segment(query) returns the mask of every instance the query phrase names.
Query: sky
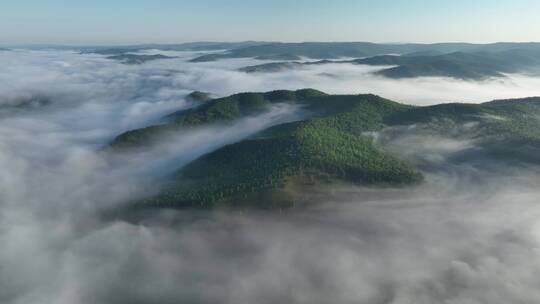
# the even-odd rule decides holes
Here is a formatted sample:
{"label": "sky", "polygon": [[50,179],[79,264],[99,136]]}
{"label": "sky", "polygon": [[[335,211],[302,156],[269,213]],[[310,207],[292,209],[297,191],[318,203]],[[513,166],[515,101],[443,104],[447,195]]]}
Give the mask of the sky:
{"label": "sky", "polygon": [[481,43],[503,41],[540,41],[540,0],[515,0],[511,1],[489,0],[386,0],[162,0],[46,0],[2,0],[0,4],[0,44],[30,44],[34,43],[77,44],[171,43],[193,41],[242,41],[247,40],[270,41],[360,41],[383,42],[474,42]]}

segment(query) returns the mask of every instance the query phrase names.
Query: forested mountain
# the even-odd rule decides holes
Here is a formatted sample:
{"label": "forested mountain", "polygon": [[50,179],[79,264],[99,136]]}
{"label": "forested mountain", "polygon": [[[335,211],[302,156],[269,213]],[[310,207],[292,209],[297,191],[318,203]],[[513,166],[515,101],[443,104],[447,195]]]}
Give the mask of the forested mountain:
{"label": "forested mountain", "polygon": [[[270,104],[285,103],[300,105],[310,114],[304,119],[271,127],[247,139],[228,145],[201,157],[179,171],[159,196],[137,203],[144,206],[206,208],[222,205],[239,206],[250,201],[250,207],[275,208],[289,207],[302,203],[302,198],[309,187],[318,187],[338,182],[395,187],[419,183],[423,180],[421,170],[398,154],[386,151],[384,140],[379,140],[375,134],[398,127],[414,132],[420,132],[443,137],[474,141],[475,149],[467,152],[481,154],[484,159],[494,159],[505,162],[540,163],[540,158],[530,153],[530,149],[540,149],[540,97],[515,100],[501,100],[478,104],[444,104],[422,107],[405,105],[374,95],[330,95],[310,89],[296,91],[275,91],[263,93],[244,93],[202,102],[200,106],[168,116],[169,123],[131,131],[121,135],[113,141],[107,151],[115,153],[151,145],[166,132],[174,132],[189,128],[220,124],[232,124],[239,119],[262,113]],[[470,156],[461,155],[462,161],[469,161]]]}

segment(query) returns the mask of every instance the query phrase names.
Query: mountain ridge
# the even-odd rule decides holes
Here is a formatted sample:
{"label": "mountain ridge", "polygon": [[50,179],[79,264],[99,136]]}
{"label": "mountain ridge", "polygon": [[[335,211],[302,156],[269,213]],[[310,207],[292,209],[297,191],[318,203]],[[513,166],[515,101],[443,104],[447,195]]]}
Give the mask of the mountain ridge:
{"label": "mountain ridge", "polygon": [[514,49],[540,50],[540,43],[503,43],[481,44],[457,43],[446,43],[424,44],[413,43],[399,44],[381,44],[366,42],[305,42],[301,43],[271,43],[251,46],[227,51],[228,52],[204,55],[194,58],[192,62],[202,62],[230,58],[244,58],[262,56],[275,56],[281,54],[286,54],[314,59],[334,59],[346,57],[353,58],[368,57],[387,54],[402,54],[431,51],[446,53],[459,52],[476,52],[483,51],[490,52]]}
{"label": "mountain ridge", "polygon": [[[422,173],[414,164],[394,153],[389,153],[383,144],[371,135],[391,127],[403,126],[415,132],[428,132],[434,135],[475,142],[476,147],[469,153],[481,153],[487,159],[511,163],[516,161],[538,163],[540,159],[535,157],[521,157],[527,147],[540,147],[540,97],[491,101],[479,104],[451,103],[420,107],[402,104],[371,94],[349,95],[330,95],[311,89],[294,91],[281,90],[262,93],[241,93],[207,101],[187,112],[180,113],[168,124],[131,131],[119,136],[111,145],[111,153],[153,144],[151,139],[159,136],[162,127],[170,131],[224,123],[232,123],[238,119],[259,113],[272,103],[283,103],[303,104],[312,114],[299,120],[270,127],[248,138],[225,146],[202,156],[181,169],[159,195],[139,202],[137,206],[187,208],[212,208],[223,205],[232,206],[241,206],[257,198],[257,208],[286,208],[305,203],[305,192],[296,192],[291,189],[316,187],[342,182],[372,186],[397,187],[419,184],[423,180]],[[462,131],[455,133],[448,131],[460,127]],[[470,157],[462,161],[473,161]]]}
{"label": "mountain ridge", "polygon": [[495,77],[505,77],[505,74],[515,73],[536,74],[540,73],[540,50],[514,49],[496,52],[476,52],[470,53],[460,52],[438,55],[434,54],[409,56],[387,55],[374,56],[360,59],[335,61],[326,60],[311,62],[275,62],[243,67],[239,71],[250,73],[278,72],[283,70],[301,68],[305,66],[320,65],[331,63],[336,64],[359,64],[375,66],[382,66],[381,70],[372,72],[376,75],[394,79],[425,77],[447,77],[465,80],[482,80]]}

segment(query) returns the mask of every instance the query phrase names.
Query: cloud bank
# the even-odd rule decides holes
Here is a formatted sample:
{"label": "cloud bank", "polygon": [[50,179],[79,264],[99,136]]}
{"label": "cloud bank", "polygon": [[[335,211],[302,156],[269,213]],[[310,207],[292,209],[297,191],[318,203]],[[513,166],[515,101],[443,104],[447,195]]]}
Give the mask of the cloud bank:
{"label": "cloud bank", "polygon": [[[174,53],[182,59],[150,62],[139,66],[126,66],[99,56],[62,51],[17,51],[0,53],[0,162],[0,244],[0,302],[12,304],[45,303],[318,303],[539,303],[540,263],[537,252],[540,245],[538,172],[530,168],[497,166],[489,168],[449,161],[451,155],[472,147],[475,142],[429,137],[396,137],[386,144],[413,160],[419,155],[430,155],[420,160],[433,165],[425,184],[413,189],[386,190],[344,186],[323,197],[309,209],[279,214],[222,212],[162,211],[149,214],[141,221],[109,220],[99,214],[123,201],[156,191],[150,183],[202,154],[248,136],[267,126],[299,118],[300,110],[279,105],[262,114],[226,127],[216,126],[164,137],[162,145],[136,154],[110,158],[96,151],[121,132],[154,123],[170,112],[195,106],[184,97],[193,90],[209,91],[221,95],[243,91],[264,91],[274,89],[312,87],[332,93],[372,93],[418,104],[446,101],[474,101],[536,94],[538,80],[515,75],[499,82],[471,83],[441,79],[421,79],[410,81],[394,81],[369,76],[365,67],[334,65],[269,74],[247,75],[235,70],[254,61],[243,59],[200,64],[187,63],[194,53]],[[38,97],[49,102],[26,107],[24,101]]]}

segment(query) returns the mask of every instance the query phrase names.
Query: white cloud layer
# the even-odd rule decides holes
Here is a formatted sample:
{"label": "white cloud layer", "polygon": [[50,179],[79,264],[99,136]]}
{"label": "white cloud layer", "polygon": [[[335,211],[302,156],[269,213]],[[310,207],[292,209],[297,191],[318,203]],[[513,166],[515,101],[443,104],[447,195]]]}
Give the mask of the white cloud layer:
{"label": "white cloud layer", "polygon": [[[485,171],[479,167],[445,163],[446,157],[474,144],[437,138],[404,137],[389,143],[410,158],[428,148],[428,160],[446,168],[429,174],[425,185],[414,189],[380,190],[346,187],[323,199],[316,208],[283,214],[240,214],[220,212],[159,212],[138,223],[103,219],[98,213],[126,199],[154,191],[147,182],[215,148],[243,138],[270,125],[297,118],[298,109],[279,105],[260,115],[226,128],[212,127],[174,135],[155,149],[119,159],[109,159],[95,151],[123,131],[152,123],[167,113],[193,106],[184,96],[193,90],[209,91],[221,95],[245,91],[311,87],[332,93],[373,93],[418,105],[446,101],[475,101],[540,94],[540,80],[516,75],[504,81],[466,83],[447,79],[387,80],[369,76],[367,67],[342,65],[316,66],[301,70],[267,74],[242,74],[234,69],[255,62],[244,59],[195,64],[184,62],[195,54],[174,52],[183,59],[157,61],[138,66],[125,66],[98,56],[56,51],[20,51],[0,53],[0,168],[0,302],[9,304],[66,303],[416,303],[540,303],[540,268],[539,175],[535,170],[498,167]],[[20,106],[38,97],[49,101],[45,105]]]}

